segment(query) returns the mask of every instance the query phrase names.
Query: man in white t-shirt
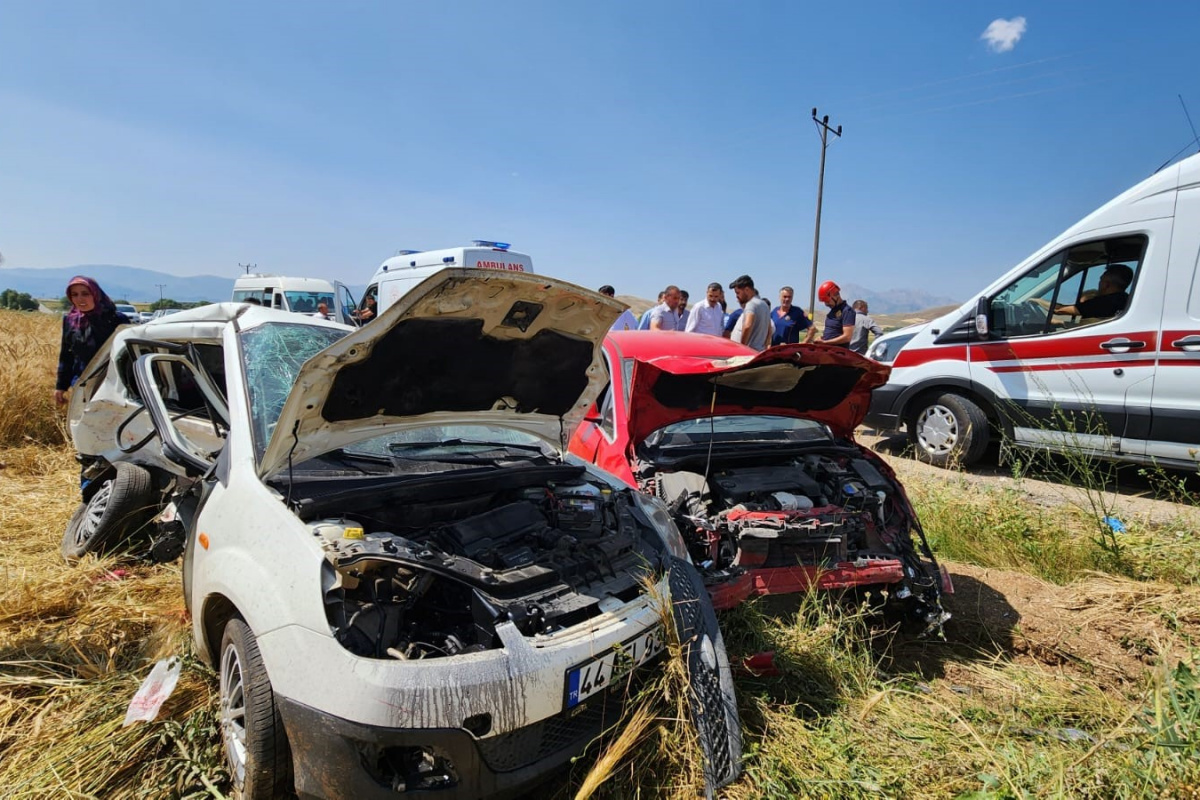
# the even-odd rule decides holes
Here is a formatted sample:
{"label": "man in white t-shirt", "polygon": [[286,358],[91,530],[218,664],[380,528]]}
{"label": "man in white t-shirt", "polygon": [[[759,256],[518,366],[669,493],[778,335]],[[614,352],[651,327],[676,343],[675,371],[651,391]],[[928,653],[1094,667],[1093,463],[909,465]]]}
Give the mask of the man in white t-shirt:
{"label": "man in white t-shirt", "polygon": [[720,303],[722,291],[719,283],[713,282],[708,285],[705,300],[692,307],[689,311],[684,330],[688,332],[701,333],[716,336],[723,336],[724,310]]}

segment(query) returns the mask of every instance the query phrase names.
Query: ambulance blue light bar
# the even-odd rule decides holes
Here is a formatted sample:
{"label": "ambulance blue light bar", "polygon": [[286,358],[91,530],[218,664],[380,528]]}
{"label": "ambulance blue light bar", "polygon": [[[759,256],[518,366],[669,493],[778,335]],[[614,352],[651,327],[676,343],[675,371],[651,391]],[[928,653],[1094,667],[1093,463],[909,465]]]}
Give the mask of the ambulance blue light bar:
{"label": "ambulance blue light bar", "polygon": [[497,250],[506,251],[512,246],[508,243],[484,240],[474,240],[473,244],[480,247],[489,247]]}

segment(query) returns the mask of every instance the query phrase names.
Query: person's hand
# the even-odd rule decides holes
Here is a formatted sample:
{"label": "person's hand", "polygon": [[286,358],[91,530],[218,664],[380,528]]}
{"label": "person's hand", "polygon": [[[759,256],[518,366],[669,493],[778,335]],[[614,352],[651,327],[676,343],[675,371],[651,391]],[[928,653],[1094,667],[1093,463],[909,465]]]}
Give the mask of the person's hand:
{"label": "person's hand", "polygon": [[62,390],[54,390],[54,400],[57,406],[63,406],[66,402],[65,392]]}

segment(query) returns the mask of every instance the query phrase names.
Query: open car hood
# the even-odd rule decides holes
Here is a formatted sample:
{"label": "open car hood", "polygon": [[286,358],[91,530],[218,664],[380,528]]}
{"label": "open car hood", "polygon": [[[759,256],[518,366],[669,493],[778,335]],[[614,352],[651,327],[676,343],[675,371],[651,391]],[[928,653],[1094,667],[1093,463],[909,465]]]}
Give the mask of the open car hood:
{"label": "open car hood", "polygon": [[562,431],[585,412],[607,379],[600,354],[602,339],[625,305],[592,291],[543,275],[448,267],[418,284],[382,315],[316,354],[303,365],[285,402],[259,465],[263,477],[284,469],[290,457],[295,463],[366,438],[417,425],[480,424],[520,429],[561,447]]}
{"label": "open car hood", "polygon": [[718,415],[774,415],[806,419],[826,424],[837,437],[848,438],[867,413],[872,389],[886,382],[891,368],[840,348],[821,345],[794,344],[772,347],[752,357],[718,360],[696,357],[666,356],[635,362],[630,393],[628,428],[631,445],[638,446],[653,432],[672,423]]}

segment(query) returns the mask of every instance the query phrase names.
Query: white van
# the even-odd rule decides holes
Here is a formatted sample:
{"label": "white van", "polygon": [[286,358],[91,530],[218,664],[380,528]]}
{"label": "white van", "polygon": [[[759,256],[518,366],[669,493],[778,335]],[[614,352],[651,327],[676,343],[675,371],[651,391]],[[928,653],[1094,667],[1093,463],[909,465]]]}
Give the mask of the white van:
{"label": "white van", "polygon": [[960,308],[924,325],[885,335],[874,343],[869,355],[892,364],[891,379],[875,391],[865,424],[885,430],[905,426],[919,458],[937,465],[968,464],[980,458],[991,437],[1003,436],[1018,446],[1083,452],[1118,460],[1193,469],[1200,463],[1200,222],[1200,155],[1194,155],[1151,176],[1082,219]]}
{"label": "white van", "polygon": [[263,306],[307,314],[316,313],[319,303],[325,303],[331,319],[348,324],[355,324],[351,314],[355,307],[353,297],[344,285],[315,278],[292,277],[269,274],[249,274],[238,278],[235,282],[232,300],[236,302],[255,300]]}
{"label": "white van", "polygon": [[449,267],[481,268],[520,272],[533,272],[531,256],[509,250],[510,244],[476,239],[471,246],[425,251],[404,251],[386,260],[377,270],[364,293],[364,302],[368,296],[375,296],[378,308],[376,313],[382,313],[413,287],[437,271]]}

